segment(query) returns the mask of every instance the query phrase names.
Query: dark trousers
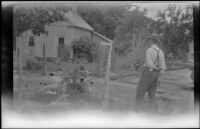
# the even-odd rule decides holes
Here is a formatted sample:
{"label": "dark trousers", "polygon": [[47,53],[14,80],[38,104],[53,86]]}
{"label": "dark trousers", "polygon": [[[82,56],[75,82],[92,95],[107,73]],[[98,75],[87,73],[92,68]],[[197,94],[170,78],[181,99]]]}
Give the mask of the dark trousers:
{"label": "dark trousers", "polygon": [[139,86],[137,87],[136,98],[136,104],[135,102],[136,111],[140,110],[142,105],[143,99],[146,92],[148,92],[149,102],[149,109],[154,110],[155,108],[155,99],[156,95],[155,97],[156,92],[158,79],[159,75],[160,72],[158,71],[148,71],[150,70],[146,67],[145,67],[139,82]]}

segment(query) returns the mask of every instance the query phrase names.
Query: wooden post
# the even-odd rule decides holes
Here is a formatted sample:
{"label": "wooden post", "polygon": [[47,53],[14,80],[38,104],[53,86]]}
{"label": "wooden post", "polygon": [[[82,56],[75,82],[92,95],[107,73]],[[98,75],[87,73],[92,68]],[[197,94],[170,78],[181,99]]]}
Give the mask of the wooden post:
{"label": "wooden post", "polygon": [[20,62],[19,55],[20,51],[19,53],[19,42],[18,44],[19,41],[20,40],[16,41],[16,50],[17,64],[17,72],[19,75],[19,66]]}
{"label": "wooden post", "polygon": [[46,73],[46,47],[44,42],[43,44],[43,74],[45,77]]}
{"label": "wooden post", "polygon": [[103,63],[103,49],[102,45],[100,45],[99,52],[100,52],[99,59],[99,75],[102,75],[103,69],[102,71]]}
{"label": "wooden post", "polygon": [[103,107],[104,109],[108,107],[110,97],[109,94],[110,87],[109,86],[109,80],[110,72],[111,58],[112,48],[112,44],[110,44],[109,47],[109,52],[107,65],[106,72],[105,81],[105,85],[106,87],[104,96]]}
{"label": "wooden post", "polygon": [[75,28],[71,28],[72,30],[72,37],[70,49],[70,58],[73,63],[74,56],[73,54],[74,52],[73,51],[73,47],[72,43],[74,40],[74,30],[73,29]]}
{"label": "wooden post", "polygon": [[[18,49],[17,47],[18,51],[18,68],[19,72],[18,70],[19,74],[19,79],[18,83],[19,89],[19,95],[18,100],[20,103],[22,99],[23,89],[23,85],[22,81],[23,83],[22,74],[22,50],[21,45],[23,42],[23,40],[20,40],[20,43],[19,41],[17,45]],[[22,39],[21,36],[20,39]]]}

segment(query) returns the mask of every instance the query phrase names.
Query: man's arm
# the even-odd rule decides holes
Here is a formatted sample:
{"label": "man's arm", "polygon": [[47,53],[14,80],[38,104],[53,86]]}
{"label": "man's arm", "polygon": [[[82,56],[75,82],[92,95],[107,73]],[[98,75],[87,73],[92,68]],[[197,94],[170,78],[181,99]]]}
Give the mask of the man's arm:
{"label": "man's arm", "polygon": [[166,69],[165,60],[164,54],[161,50],[161,69],[162,67],[161,73],[164,73],[165,69]]}
{"label": "man's arm", "polygon": [[151,53],[150,49],[147,49],[146,54],[146,64],[149,68],[153,68],[156,69],[156,67],[152,61]]}

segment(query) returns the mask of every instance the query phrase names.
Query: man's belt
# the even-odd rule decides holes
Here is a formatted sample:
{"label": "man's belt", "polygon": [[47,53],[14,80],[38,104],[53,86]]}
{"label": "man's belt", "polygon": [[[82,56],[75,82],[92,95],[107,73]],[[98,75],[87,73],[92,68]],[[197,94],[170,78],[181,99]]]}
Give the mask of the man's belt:
{"label": "man's belt", "polygon": [[146,67],[148,71],[161,71],[161,68],[157,69],[148,67],[149,66],[144,66]]}

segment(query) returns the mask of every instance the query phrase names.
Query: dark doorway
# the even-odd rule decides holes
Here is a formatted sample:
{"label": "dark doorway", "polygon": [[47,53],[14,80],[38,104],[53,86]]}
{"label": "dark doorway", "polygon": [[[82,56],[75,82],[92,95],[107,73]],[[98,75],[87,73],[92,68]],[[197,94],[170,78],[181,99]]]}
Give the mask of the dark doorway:
{"label": "dark doorway", "polygon": [[64,46],[65,48],[64,41],[64,37],[59,37],[58,40],[58,57],[61,59],[63,59],[64,55]]}

